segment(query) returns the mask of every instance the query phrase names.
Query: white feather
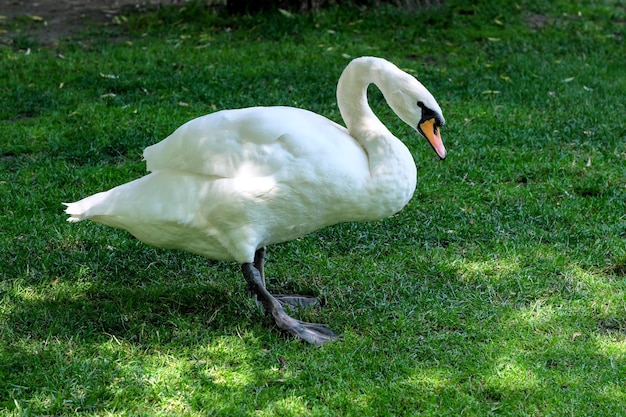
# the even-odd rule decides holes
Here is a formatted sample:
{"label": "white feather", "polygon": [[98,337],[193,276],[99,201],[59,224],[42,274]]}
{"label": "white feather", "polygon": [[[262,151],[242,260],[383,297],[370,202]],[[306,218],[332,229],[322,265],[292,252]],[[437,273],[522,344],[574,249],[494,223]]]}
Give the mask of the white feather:
{"label": "white feather", "polygon": [[424,102],[430,109],[440,113],[439,107],[430,93],[416,80],[387,61],[377,58],[365,57],[352,61],[341,76],[337,93],[338,101],[347,129],[311,111],[287,107],[259,107],[221,111],[194,119],[180,127],[166,139],[145,149],[144,154],[149,175],[67,205],[70,222],[88,219],[126,230],[144,242],[155,246],[187,250],[213,259],[252,262],[256,248],[293,239],[329,225],[341,222],[371,220],[390,216],[404,207],[413,194],[416,183],[416,168],[410,153],[403,143],[392,135],[370,110],[366,99],[367,84],[374,83],[380,88],[394,111],[415,129],[420,120],[420,109],[411,103]]}

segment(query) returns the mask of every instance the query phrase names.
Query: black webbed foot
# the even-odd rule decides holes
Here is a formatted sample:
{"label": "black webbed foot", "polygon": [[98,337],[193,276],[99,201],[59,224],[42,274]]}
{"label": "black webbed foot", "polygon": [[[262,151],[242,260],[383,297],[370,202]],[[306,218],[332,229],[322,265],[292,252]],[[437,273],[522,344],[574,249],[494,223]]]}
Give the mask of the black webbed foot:
{"label": "black webbed foot", "polygon": [[277,327],[294,335],[312,344],[319,345],[338,339],[337,335],[322,324],[308,323],[293,318],[284,311],[282,303],[298,306],[302,306],[311,305],[317,302],[316,298],[303,296],[280,296],[280,298],[273,296],[266,290],[263,272],[264,250],[262,252],[257,251],[254,264],[250,263],[246,263],[242,265],[242,272],[252,292],[263,306],[265,312],[273,318]]}
{"label": "black webbed foot", "polygon": [[317,305],[319,301],[316,297],[301,295],[293,295],[275,294],[273,295],[283,306],[287,305],[291,307],[299,308],[310,307]]}

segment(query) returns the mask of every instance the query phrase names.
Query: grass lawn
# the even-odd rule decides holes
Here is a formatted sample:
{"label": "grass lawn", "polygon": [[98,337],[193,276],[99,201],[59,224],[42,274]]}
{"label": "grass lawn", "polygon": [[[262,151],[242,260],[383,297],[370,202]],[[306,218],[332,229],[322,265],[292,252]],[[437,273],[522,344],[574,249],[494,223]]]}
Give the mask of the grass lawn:
{"label": "grass lawn", "polygon": [[[7,416],[463,416],[623,416],[626,410],[626,147],[625,4],[623,0],[521,2],[448,0],[444,8],[411,12],[384,7],[373,9],[338,8],[311,15],[275,14],[240,18],[216,17],[193,5],[118,17],[116,26],[86,28],[86,33],[51,45],[37,44],[32,35],[38,20],[3,21],[3,27],[15,40],[0,46],[0,412]],[[269,247],[269,288],[276,293],[296,292],[319,295],[323,305],[294,313],[298,318],[327,324],[345,339],[316,348],[275,331],[248,295],[238,264],[209,261],[195,255],[146,247],[125,232],[92,223],[66,224],[62,204],[140,177],[145,171],[140,152],[191,118],[220,109],[275,104],[304,107],[340,122],[334,95],[337,77],[352,57],[379,55],[417,76],[437,98],[448,121],[442,132],[449,158],[440,163],[428,145],[390,112],[378,90],[371,89],[370,104],[391,130],[406,141],[418,165],[418,190],[409,205],[394,217],[379,222],[336,225],[290,243]]]}

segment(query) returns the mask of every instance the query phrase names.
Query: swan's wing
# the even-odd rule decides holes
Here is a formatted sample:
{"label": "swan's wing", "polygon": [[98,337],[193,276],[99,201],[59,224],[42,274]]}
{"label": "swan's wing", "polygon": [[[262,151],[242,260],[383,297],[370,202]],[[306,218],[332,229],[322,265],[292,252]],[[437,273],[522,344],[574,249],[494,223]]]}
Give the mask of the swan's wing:
{"label": "swan's wing", "polygon": [[357,142],[349,136],[345,128],[323,117],[309,111],[287,107],[253,107],[244,109],[221,111],[197,118],[186,123],[164,140],[145,149],[144,154],[148,171],[171,169],[222,178],[262,177],[274,174],[295,161],[325,165],[333,162],[367,170],[366,154]]}

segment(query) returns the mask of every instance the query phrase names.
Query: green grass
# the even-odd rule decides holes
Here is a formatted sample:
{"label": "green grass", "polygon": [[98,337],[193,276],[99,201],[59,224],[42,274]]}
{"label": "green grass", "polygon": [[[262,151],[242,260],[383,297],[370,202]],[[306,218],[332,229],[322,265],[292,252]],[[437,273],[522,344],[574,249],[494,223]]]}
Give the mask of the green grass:
{"label": "green grass", "polygon": [[[470,2],[449,0],[445,8],[411,13],[388,8],[372,10],[341,8],[310,15],[227,18],[209,15],[197,6],[126,16],[115,28],[91,28],[84,36],[61,40],[58,45],[40,45],[28,37],[27,22],[6,24],[18,41],[0,47],[0,411],[6,416],[71,415],[100,416],[464,416],[620,416],[626,407],[626,81],[624,75],[624,25],[626,14],[624,1]],[[327,323],[345,339],[316,349],[276,332],[249,298],[237,264],[208,261],[194,255],[146,247],[123,232],[92,223],[67,224],[61,204],[139,177],[144,172],[141,151],[193,117],[224,108],[277,104],[304,107],[340,121],[334,97],[336,80],[350,58],[362,55],[379,55],[414,73],[436,96],[448,121],[442,133],[450,155],[439,163],[430,148],[390,112],[378,91],[371,91],[371,104],[393,132],[407,141],[419,167],[418,189],[411,203],[399,214],[381,222],[336,225],[298,240],[270,248],[267,269],[272,291],[317,294],[325,305],[296,313],[301,319]]]}

